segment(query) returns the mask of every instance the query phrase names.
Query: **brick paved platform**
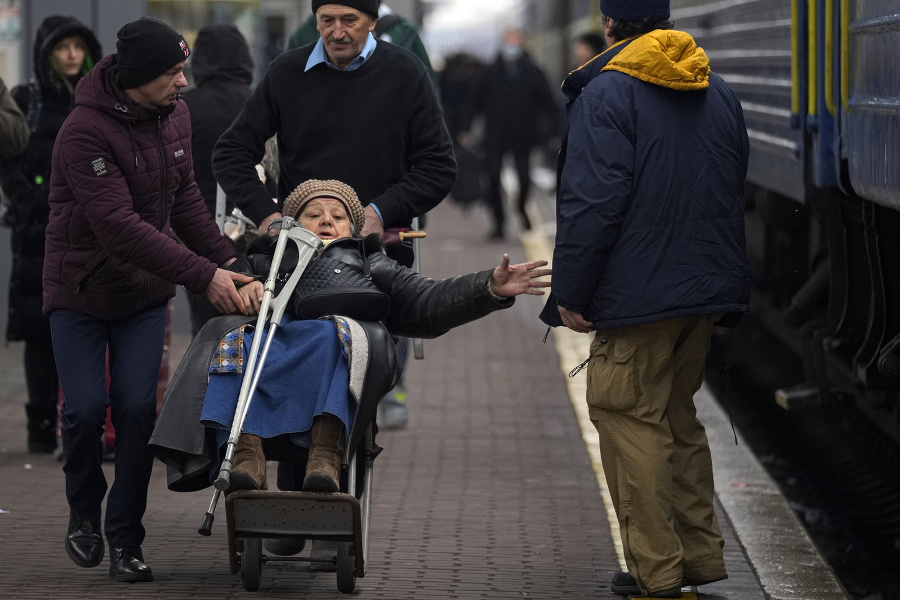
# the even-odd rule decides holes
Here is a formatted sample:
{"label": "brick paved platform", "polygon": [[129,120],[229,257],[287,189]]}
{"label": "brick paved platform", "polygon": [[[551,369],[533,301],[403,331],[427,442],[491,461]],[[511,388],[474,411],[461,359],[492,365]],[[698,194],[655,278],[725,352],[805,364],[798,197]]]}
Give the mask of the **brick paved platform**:
{"label": "brick paved platform", "polygon": [[[425,361],[410,361],[407,377],[412,422],[405,430],[381,432],[377,441],[386,449],[376,461],[368,574],[357,580],[357,598],[472,598],[613,598],[607,583],[619,564],[597,481],[552,340],[541,344],[546,329],[536,320],[541,300],[524,296],[512,308],[425,343]],[[243,590],[239,576],[230,575],[226,553],[224,505],[220,505],[212,538],[196,534],[212,491],[176,495],[166,489],[164,467],[155,465],[145,523],[148,534],[142,549],[156,576],[155,582],[129,585],[110,581],[106,562],[94,569],[80,569],[68,559],[62,544],[68,517],[61,464],[48,455],[28,455],[25,443],[24,390],[20,343],[0,348],[0,511],[0,598],[339,598],[334,574],[310,572],[306,563],[281,563],[263,566],[261,590],[253,595]],[[438,278],[496,266],[505,251],[517,262],[527,259],[520,242],[488,243],[483,240],[489,228],[480,208],[465,214],[446,202],[430,216],[423,255],[423,272]],[[703,589],[705,598],[760,599],[764,596],[726,515],[721,513],[731,580]],[[171,353],[179,357],[186,344],[186,317],[177,315]]]}

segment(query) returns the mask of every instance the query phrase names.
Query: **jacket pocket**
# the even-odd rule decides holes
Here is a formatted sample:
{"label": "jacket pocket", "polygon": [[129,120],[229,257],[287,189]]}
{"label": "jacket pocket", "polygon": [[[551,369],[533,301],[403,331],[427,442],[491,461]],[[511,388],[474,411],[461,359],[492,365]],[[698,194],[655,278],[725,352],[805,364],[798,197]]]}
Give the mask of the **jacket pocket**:
{"label": "jacket pocket", "polygon": [[105,269],[110,256],[105,253],[96,256],[89,260],[76,276],[74,282],[76,292],[80,292],[83,286],[89,284],[98,278]]}
{"label": "jacket pocket", "polygon": [[597,336],[591,347],[591,359],[587,376],[587,402],[590,408],[621,412],[633,410],[636,406],[635,377],[634,358],[638,343],[636,341],[618,338]]}

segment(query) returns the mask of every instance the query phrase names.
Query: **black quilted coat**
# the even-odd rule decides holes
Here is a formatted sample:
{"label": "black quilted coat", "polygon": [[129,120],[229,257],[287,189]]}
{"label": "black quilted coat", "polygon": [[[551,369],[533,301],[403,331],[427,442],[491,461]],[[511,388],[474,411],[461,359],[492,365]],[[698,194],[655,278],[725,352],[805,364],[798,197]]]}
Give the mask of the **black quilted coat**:
{"label": "black quilted coat", "polygon": [[36,33],[34,47],[34,79],[32,83],[16,86],[11,92],[19,107],[29,118],[32,131],[29,143],[24,152],[14,159],[0,161],[0,181],[9,203],[4,221],[12,229],[12,271],[9,288],[9,318],[6,334],[9,341],[32,339],[36,336],[49,337],[49,321],[41,314],[41,277],[44,255],[44,233],[49,217],[50,166],[53,147],[58,132],[75,105],[72,91],[77,79],[65,83],[51,66],[50,58],[55,45],[63,38],[78,34],[85,40],[88,48],[85,65],[90,66],[102,57],[100,46],[90,29],[71,17],[53,16],[44,20]]}

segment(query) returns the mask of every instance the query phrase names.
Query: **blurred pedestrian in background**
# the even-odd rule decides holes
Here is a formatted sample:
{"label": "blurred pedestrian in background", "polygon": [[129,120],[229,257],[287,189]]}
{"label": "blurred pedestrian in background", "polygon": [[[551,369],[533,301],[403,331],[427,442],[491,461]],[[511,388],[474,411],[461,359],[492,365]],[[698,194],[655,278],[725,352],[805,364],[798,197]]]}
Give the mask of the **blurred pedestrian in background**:
{"label": "blurred pedestrian in background", "polygon": [[469,126],[467,122],[468,113],[474,101],[475,89],[479,82],[484,65],[478,58],[465,52],[460,52],[449,56],[445,60],[445,65],[439,76],[439,84],[445,121],[454,143],[454,150],[458,167],[458,176],[450,195],[453,200],[465,208],[470,207],[475,202],[484,200],[484,179],[483,158],[481,151],[481,128],[471,127],[480,130],[478,134],[473,133],[470,137],[470,146],[466,147],[459,143],[460,134],[464,133]]}
{"label": "blurred pedestrian in background", "polygon": [[[212,154],[216,143],[242,109],[246,100],[250,95],[253,76],[253,63],[246,40],[234,25],[214,24],[199,29],[190,62],[190,69],[195,87],[184,94],[183,100],[190,110],[194,167],[194,178],[211,214],[215,215],[217,182],[212,170]],[[235,206],[229,199],[226,204],[226,215]]]}
{"label": "blurred pedestrian in background", "polygon": [[599,34],[590,32],[582,34],[577,37],[573,46],[573,59],[574,63],[573,68],[577,68],[585,64],[606,49],[606,43],[604,37]]}
{"label": "blurred pedestrian in background", "polygon": [[[184,101],[190,110],[192,138],[192,153],[194,165],[194,178],[211,215],[216,216],[217,182],[212,170],[212,155],[215,144],[240,112],[250,94],[253,75],[253,63],[246,40],[234,25],[224,24],[212,24],[199,29],[189,65],[195,87],[184,94]],[[202,325],[203,315],[198,314],[199,308],[196,303],[197,295],[188,291],[186,295],[191,309],[192,332],[196,334]],[[226,198],[225,215],[231,214],[235,204]]]}
{"label": "blurred pedestrian in background", "polygon": [[[530,155],[534,147],[551,142],[559,133],[557,106],[545,76],[525,50],[525,38],[520,30],[510,30],[504,36],[500,51],[494,63],[486,68],[476,89],[466,127],[468,131],[476,115],[483,115],[485,123],[484,148],[488,183],[487,200],[493,216],[493,228],[488,239],[499,240],[504,239],[505,215],[501,173],[505,154],[513,154],[519,185],[517,207],[523,230],[531,229],[531,224],[526,212],[526,204],[530,189]],[[464,145],[471,144],[471,135],[467,132],[460,137]]]}
{"label": "blurred pedestrian in background", "polygon": [[233,282],[249,283],[250,278],[218,268],[234,262],[237,252],[218,230],[193,179],[189,111],[179,99],[186,84],[183,71],[191,51],[182,35],[161,21],[147,17],[124,25],[117,33],[117,53],[102,58],[76,89],[76,107],[60,130],[53,150],[43,283],[43,312],[49,316],[58,370],[65,399],[61,413],[66,495],[71,512],[64,548],[78,567],[94,567],[102,562],[105,548],[99,520],[108,482],[102,468],[102,433],[108,401],[115,430],[115,477],[106,501],[105,534],[110,546],[109,577],[122,582],[152,581],[153,575],[141,552],[145,531],[142,524],[153,460],[147,445],[156,420],[157,382],[163,353],[168,300],[174,296],[176,283],[207,297],[220,312],[247,312]]}
{"label": "blurred pedestrian in background", "polygon": [[4,81],[0,77],[0,159],[7,159],[15,157],[23,151],[27,145],[30,133],[27,120],[6,86]]}
{"label": "blurred pedestrian in background", "polygon": [[50,213],[49,205],[51,158],[54,142],[63,123],[75,106],[74,88],[101,57],[101,48],[92,31],[72,17],[53,15],[43,20],[36,33],[33,49],[34,78],[30,82],[13,88],[12,95],[21,111],[26,115],[31,133],[29,142],[23,153],[0,163],[0,182],[6,195],[7,209],[3,222],[11,227],[12,265],[9,287],[9,311],[6,335],[7,341],[24,341],[24,364],[28,401],[25,407],[28,419],[28,450],[33,453],[52,452],[57,448],[56,435],[58,395],[58,378],[51,337],[49,320],[42,313],[42,273],[44,257],[44,236]]}
{"label": "blurred pedestrian in background", "polygon": [[562,87],[570,102],[567,136],[560,155],[553,290],[540,317],[546,324],[594,334],[588,359],[587,400],[590,418],[598,432],[602,463],[619,525],[628,572],[617,572],[611,580],[612,592],[632,598],[682,598],[682,586],[696,586],[727,578],[722,535],[715,512],[713,470],[709,445],[703,425],[697,420],[693,397],[701,385],[713,328],[728,312],[738,316],[749,309],[749,276],[744,239],[743,187],[748,165],[749,143],[740,102],[721,78],[711,71],[708,57],[687,33],[672,30],[669,0],[600,0],[609,49],[568,76]]}
{"label": "blurred pedestrian in background", "polygon": [[[341,0],[340,4],[312,1],[320,39],[277,57],[240,114],[216,146],[212,163],[219,182],[246,216],[266,232],[272,220],[281,216],[279,204],[274,204],[253,167],[263,156],[267,139],[278,133],[279,173],[277,191],[280,204],[301,182],[311,179],[334,179],[351,184],[365,208],[366,218],[362,235],[382,235],[385,228],[410,226],[413,218],[422,215],[442,201],[451,188],[457,171],[451,141],[432,80],[426,66],[407,50],[373,37],[378,11],[378,0]],[[279,463],[278,487],[284,490],[299,490],[304,476],[304,466]],[[389,248],[387,254],[408,268],[414,261],[412,246],[407,243]],[[272,553],[293,554],[302,548],[286,540],[269,540],[266,547]]]}

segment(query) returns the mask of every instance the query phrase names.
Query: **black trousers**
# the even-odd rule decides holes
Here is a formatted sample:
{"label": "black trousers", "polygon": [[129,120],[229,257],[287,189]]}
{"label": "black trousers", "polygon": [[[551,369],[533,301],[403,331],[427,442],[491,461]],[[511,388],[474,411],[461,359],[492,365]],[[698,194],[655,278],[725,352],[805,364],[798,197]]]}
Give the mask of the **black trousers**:
{"label": "black trousers", "polygon": [[[164,343],[167,306],[149,308],[125,321],[104,321],[65,309],[56,310],[51,315],[51,327],[60,381],[65,398],[61,414],[62,435],[67,499],[71,510],[87,515],[98,514],[108,486],[102,469],[103,451],[102,437],[108,399],[115,433],[115,477],[107,499],[105,534],[111,547],[137,546],[143,542],[145,531],[141,521],[146,508],[147,494],[153,461],[148,445],[156,418],[156,394]],[[109,384],[107,389],[107,352],[108,358]]]}
{"label": "black trousers", "polygon": [[501,173],[504,155],[511,152],[514,158],[519,185],[517,208],[520,214],[524,215],[526,202],[530,191],[530,161],[531,147],[518,147],[512,148],[495,144],[488,144],[485,149],[485,157],[488,179],[487,204],[493,215],[495,233],[502,233],[505,223],[505,214],[501,181]]}

